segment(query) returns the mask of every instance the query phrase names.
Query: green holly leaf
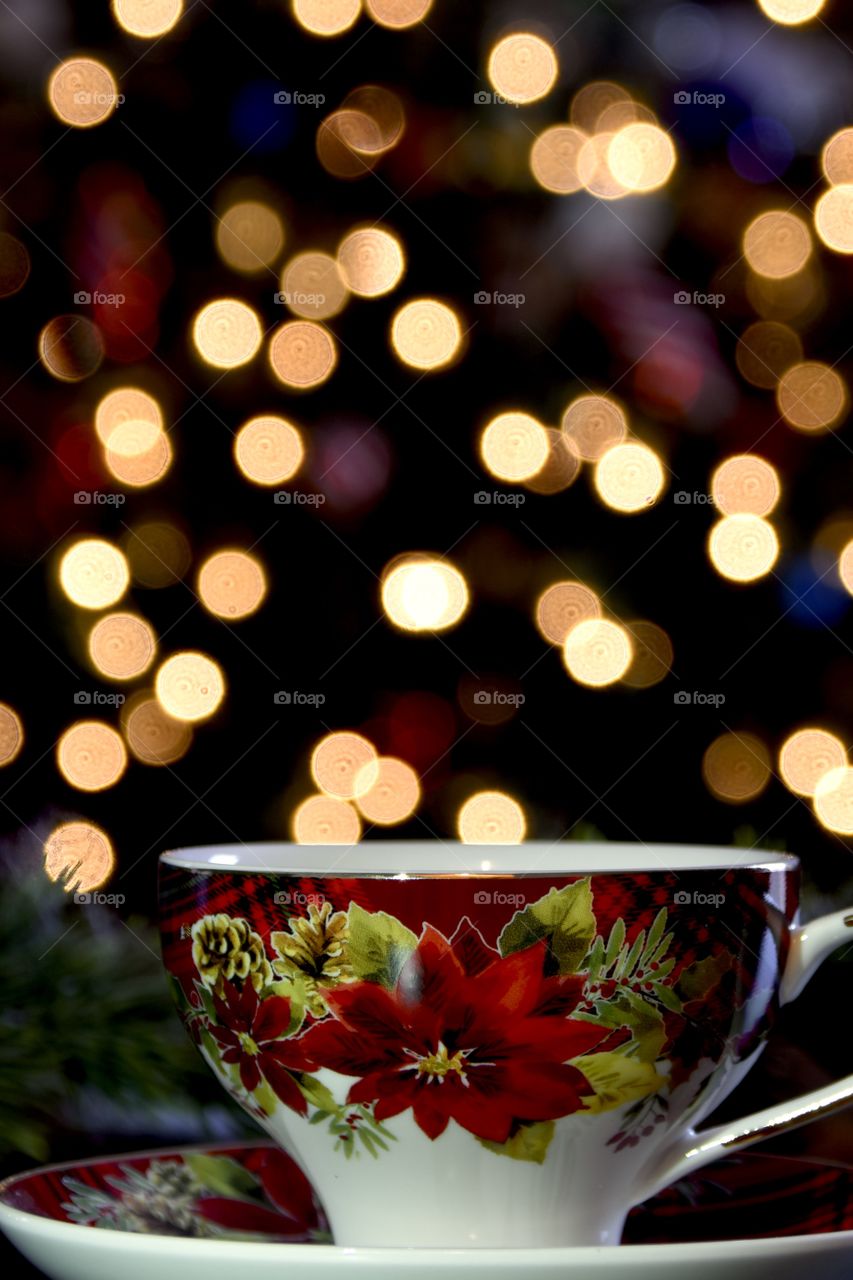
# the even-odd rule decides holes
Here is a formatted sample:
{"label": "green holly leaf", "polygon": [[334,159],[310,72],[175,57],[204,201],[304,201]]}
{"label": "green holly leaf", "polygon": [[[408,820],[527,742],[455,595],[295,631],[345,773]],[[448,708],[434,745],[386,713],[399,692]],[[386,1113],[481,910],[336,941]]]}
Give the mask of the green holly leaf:
{"label": "green holly leaf", "polygon": [[675,986],[676,992],[684,1003],[703,998],[718,984],[731,965],[731,957],[727,952],[717,957],[707,957],[689,966],[682,971]]}
{"label": "green holly leaf", "polygon": [[582,1095],[586,1112],[597,1113],[613,1109],[626,1103],[642,1099],[657,1091],[664,1081],[657,1073],[653,1063],[607,1051],[573,1058],[572,1063],[584,1076],[593,1090],[592,1094]]}
{"label": "green holly leaf", "polygon": [[274,1114],[278,1108],[279,1101],[277,1096],[267,1080],[263,1077],[259,1084],[252,1092],[253,1101],[261,1108],[265,1115],[270,1116]]}
{"label": "green holly leaf", "polygon": [[238,1162],[228,1157],[207,1155],[196,1153],[185,1155],[185,1162],[199,1183],[208,1190],[222,1196],[243,1199],[250,1198],[257,1190],[259,1185],[256,1178]]}
{"label": "green holly leaf", "polygon": [[389,989],[393,988],[406,961],[417,946],[417,936],[394,917],[384,912],[368,913],[356,904],[351,902],[348,913],[348,938],[347,955],[353,974],[357,978],[379,984]]}
{"label": "green holly leaf", "polygon": [[588,952],[596,932],[596,923],[592,908],[592,893],[589,877],[558,890],[553,887],[547,895],[515,914],[501,932],[498,942],[501,955],[505,956],[523,950],[544,938],[547,944],[546,973],[571,974],[577,972]]}
{"label": "green holly leaf", "polygon": [[503,1144],[480,1138],[479,1143],[493,1153],[518,1160],[543,1164],[555,1130],[554,1120],[522,1125],[516,1134]]}

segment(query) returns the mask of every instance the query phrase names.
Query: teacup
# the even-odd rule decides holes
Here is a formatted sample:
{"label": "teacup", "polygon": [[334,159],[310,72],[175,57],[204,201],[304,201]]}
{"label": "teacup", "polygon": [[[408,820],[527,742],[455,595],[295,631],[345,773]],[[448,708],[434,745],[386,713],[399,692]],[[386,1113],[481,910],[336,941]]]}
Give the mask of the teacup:
{"label": "teacup", "polygon": [[345,1246],[553,1246],[619,1243],[627,1211],[666,1185],[720,1155],[853,1102],[853,1077],[741,1120],[696,1133],[695,1127],[730,1093],[757,1060],[780,1004],[794,998],[824,956],[852,937],[853,915],[842,911],[804,927],[798,924],[799,863],[793,856],[714,848],[579,843],[502,846],[385,842],[353,846],[229,845],[173,851],[161,858],[161,923],[164,959],[182,1017],[205,1059],[226,1088],[301,1165],[324,1201],[336,1243]]}

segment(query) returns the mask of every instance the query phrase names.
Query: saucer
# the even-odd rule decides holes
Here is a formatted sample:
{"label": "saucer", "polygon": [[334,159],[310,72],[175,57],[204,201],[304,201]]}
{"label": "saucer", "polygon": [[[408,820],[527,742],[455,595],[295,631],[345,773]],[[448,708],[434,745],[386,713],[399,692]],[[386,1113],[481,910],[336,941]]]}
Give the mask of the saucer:
{"label": "saucer", "polygon": [[389,1280],[426,1280],[441,1273],[442,1280],[564,1280],[569,1274],[601,1280],[728,1280],[800,1280],[806,1266],[810,1280],[844,1280],[853,1270],[853,1171],[814,1162],[750,1153],[723,1160],[634,1210],[627,1221],[626,1243],[617,1248],[461,1249],[339,1248],[331,1244],[323,1213],[306,1179],[287,1156],[271,1144],[255,1142],[223,1147],[191,1147],[51,1166],[14,1176],[0,1186],[0,1227],[27,1258],[54,1280],[149,1280],[180,1274],[183,1280],[232,1280],[238,1270],[257,1280],[279,1280],[286,1273],[315,1280],[385,1277]]}

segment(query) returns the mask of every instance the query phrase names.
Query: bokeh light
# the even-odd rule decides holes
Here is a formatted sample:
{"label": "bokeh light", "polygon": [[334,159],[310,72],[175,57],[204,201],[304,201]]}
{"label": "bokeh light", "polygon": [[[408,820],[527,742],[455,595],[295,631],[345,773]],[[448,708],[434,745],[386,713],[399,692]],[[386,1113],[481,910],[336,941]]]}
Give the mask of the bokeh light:
{"label": "bokeh light", "polygon": [[556,194],[570,194],[580,190],[584,184],[580,178],[578,164],[580,153],[587,139],[587,135],[573,126],[560,124],[548,127],[534,139],[530,152],[530,167],[534,178],[542,188]]}
{"label": "bokeh light", "polygon": [[766,16],[776,22],[786,25],[799,25],[808,21],[817,16],[823,9],[826,0],[758,0],[759,6]]}
{"label": "bokeh light", "polygon": [[853,128],[845,127],[833,134],[824,145],[821,156],[821,164],[827,180],[834,185],[853,183]]}
{"label": "bokeh light", "polygon": [[457,829],[460,840],[466,844],[520,844],[526,836],[527,824],[524,810],[517,800],[502,791],[483,791],[475,794],[465,801],[457,814]]}
{"label": "bokeh light", "polygon": [[610,167],[609,158],[610,145],[615,136],[615,132],[601,132],[588,137],[579,151],[577,163],[578,176],[585,190],[599,199],[610,200],[621,199],[629,193],[629,189],[618,180]]}
{"label": "bokeh light", "polygon": [[711,493],[717,508],[726,515],[747,514],[767,517],[777,504],[780,496],[780,483],[777,471],[769,462],[753,453],[728,457],[714,471],[711,482]]}
{"label": "bokeh light", "polygon": [[804,432],[823,431],[836,425],[847,410],[848,396],[845,382],[836,371],[821,361],[804,361],[794,365],[783,374],[778,384],[776,394],[779,411],[789,425]]}
{"label": "bokeh light", "polygon": [[[365,84],[356,87],[348,93],[342,105],[345,111],[367,118],[371,126],[370,132],[363,142],[360,136],[361,125],[348,144],[366,157],[375,152],[382,153],[394,148],[403,136],[406,120],[403,104],[399,96],[384,85],[374,84]],[[374,134],[379,140],[374,142]]]}
{"label": "bokeh light", "polygon": [[547,426],[545,429],[548,440],[548,454],[542,467],[533,475],[526,478],[523,482],[526,488],[540,495],[551,495],[564,491],[572,485],[580,473],[581,461],[573,441],[564,432]]}
{"label": "bokeh light", "polygon": [[381,586],[382,607],[388,619],[401,630],[415,632],[434,632],[446,630],[459,622],[467,609],[469,601],[468,587],[462,572],[445,560],[424,556],[408,556],[391,563],[383,574]]}
{"label": "bokeh light", "polygon": [[29,277],[31,266],[29,254],[24,244],[15,236],[3,231],[0,235],[0,299],[11,297],[21,290]]}
{"label": "bokeh light", "polygon": [[185,651],[174,654],[163,662],[156,673],[155,690],[158,701],[165,712],[174,719],[191,722],[207,719],[215,713],[222,701],[225,693],[225,676],[218,664],[205,654],[193,651]]}
{"label": "bokeh light", "polygon": [[101,791],[114,785],[121,777],[127,766],[127,754],[122,736],[108,724],[95,720],[76,722],[64,732],[57,743],[56,754],[57,765],[62,775],[71,786],[89,792]]}
{"label": "bokeh light", "polygon": [[363,817],[374,825],[387,826],[402,823],[414,814],[420,801],[421,789],[417,773],[407,762],[393,757],[381,756],[377,760],[369,762],[361,768],[355,780],[355,802]]}
{"label": "bokeh light", "polygon": [[165,712],[153,694],[149,692],[141,692],[127,701],[122,710],[122,724],[129,751],[138,762],[150,766],[165,767],[180,760],[188,751],[192,742],[192,730],[187,722],[173,718]]}
{"label": "bokeh light", "polygon": [[363,177],[373,169],[378,162],[384,150],[381,131],[378,124],[367,112],[348,107],[331,113],[320,122],[316,137],[316,151],[318,160],[324,169],[334,177],[347,180],[353,180]]}
{"label": "bokeh light", "polygon": [[570,403],[564,412],[562,420],[562,428],[581,458],[591,461],[597,461],[607,449],[623,440],[627,433],[627,422],[623,411],[616,401],[607,396],[588,394],[577,398]]}
{"label": "bokeh light", "polygon": [[312,753],[310,765],[312,777],[316,786],[324,794],[345,800],[351,800],[372,786],[378,777],[377,752],[372,743],[361,734],[350,731],[330,732],[317,743]]}
{"label": "bokeh light", "polygon": [[822,242],[829,248],[839,253],[848,254],[853,253],[853,183],[847,182],[833,187],[820,196],[815,207],[815,228]]}
{"label": "bokeh light", "polygon": [[805,727],[791,734],[784,742],[779,753],[779,771],[785,785],[797,795],[813,797],[820,781],[829,771],[847,766],[847,754],[845,746],[837,736],[823,729],[815,727]]}
{"label": "bokeh light", "polygon": [[337,364],[337,348],[334,337],[325,327],[312,321],[294,320],[280,325],[271,336],[269,347],[269,360],[270,366],[277,379],[291,389],[309,389],[322,385],[332,374]]}
{"label": "bokeh light", "polygon": [[163,428],[163,416],[161,407],[154,397],[137,387],[122,386],[106,394],[98,403],[95,410],[94,422],[96,434],[103,445],[108,446],[114,431],[130,422],[146,422],[152,425],[158,434]]}
{"label": "bokeh light", "polygon": [[554,49],[544,38],[529,32],[515,32],[504,37],[496,43],[490,53],[488,61],[488,77],[496,93],[510,102],[521,105],[536,101],[546,96],[555,84],[558,71],[558,64]]}
{"label": "bokeh light", "polygon": [[764,791],[771,777],[771,763],[769,753],[764,743],[752,733],[738,733],[726,732],[715,739],[705,751],[702,762],[702,772],[706,785],[716,798],[730,804],[746,803],[756,798]]}
{"label": "bokeh light", "polygon": [[803,358],[803,348],[799,335],[789,325],[775,321],[761,320],[750,325],[740,336],[735,353],[737,366],[742,376],[751,384],[762,389],[774,389],[785,372]]}
{"label": "bokeh light", "polygon": [[633,441],[613,445],[603,453],[596,464],[594,479],[596,491],[602,500],[610,509],[624,513],[633,513],[647,509],[657,501],[665,487],[665,473],[658,455],[647,445]]}
{"label": "bokeh light", "polygon": [[400,282],[405,270],[405,257],[401,241],[387,229],[376,226],[354,229],[342,241],[337,250],[337,261],[346,287],[353,293],[361,297],[374,298],[390,293]]}
{"label": "bokeh light", "polygon": [[65,382],[78,382],[94,374],[101,365],[104,355],[104,344],[100,330],[93,322],[81,315],[62,315],[54,318],[45,325],[38,337],[38,353],[41,364],[57,380]]}
{"label": "bokeh light", "polygon": [[200,567],[197,580],[197,591],[202,604],[212,614],[230,621],[235,621],[249,616],[257,611],[266,596],[267,584],[264,569],[256,557],[242,550],[226,549],[212,554]]}
{"label": "bokeh light", "polygon": [[840,580],[844,588],[853,596],[853,538],[845,544],[839,555],[838,567]]}
{"label": "bokeh light", "polygon": [[312,34],[323,37],[337,36],[349,30],[355,23],[360,15],[362,8],[362,0],[291,0],[293,13],[297,21],[304,29]]}
{"label": "bokeh light", "polygon": [[592,688],[602,688],[618,682],[629,669],[633,656],[633,645],[628,631],[616,622],[602,618],[590,618],[582,621],[573,626],[566,637],[563,648],[564,663],[570,675],[579,683]]}
{"label": "bokeh light", "polygon": [[147,448],[135,453],[129,453],[114,449],[113,443],[121,438],[124,433],[122,428],[117,428],[111,438],[111,443],[103,451],[104,464],[112,477],[126,487],[143,488],[159,482],[167,473],[173,460],[173,452],[169,437],[164,433],[157,434],[152,444]]}
{"label": "bokeh light", "polygon": [[544,426],[530,415],[519,411],[511,411],[498,414],[484,428],[480,438],[479,451],[484,466],[495,478],[512,483],[528,480],[542,470],[550,455],[550,441]]}
{"label": "bokeh light", "polygon": [[537,600],[535,610],[535,621],[540,634],[551,643],[562,646],[572,628],[582,621],[600,618],[602,611],[598,596],[588,587],[578,582],[570,581],[559,581],[544,590]]}
{"label": "bokeh light", "polygon": [[24,742],[24,731],[22,722],[17,712],[5,702],[0,702],[0,767],[6,766],[14,761],[21,752]]}
{"label": "bokeh light", "polygon": [[60,824],[51,831],[44,844],[44,870],[51,881],[61,881],[66,892],[93,892],[107,883],[115,867],[115,852],[111,841],[104,830],[89,821],[68,821]]}
{"label": "bokeh light", "polygon": [[106,615],[96,622],[89,633],[88,648],[90,658],[97,672],[114,680],[131,680],[144,673],[152,663],[156,654],[156,638],[153,628],[144,618],[132,613],[120,612]]}
{"label": "bokeh light", "polygon": [[270,268],[278,258],[283,248],[285,235],[282,220],[273,208],[259,200],[246,200],[230,205],[216,224],[216,245],[222,260],[231,268],[244,274],[253,274]]}
{"label": "bokeh light", "polygon": [[714,567],[724,578],[738,582],[752,582],[768,574],[778,558],[779,548],[777,536],[772,525],[760,516],[747,514],[726,515],[711,528],[708,543],[708,553]]}
{"label": "bokeh light", "polygon": [[51,76],[48,87],[48,101],[55,114],[64,124],[79,128],[94,127],[109,118],[118,104],[118,86],[111,72],[103,63],[91,58],[74,57],[68,59],[55,68]]}
{"label": "bokeh light", "polygon": [[193,340],[196,350],[205,362],[217,368],[230,369],[246,364],[254,358],[260,346],[263,336],[260,320],[255,310],[243,301],[233,298],[218,298],[205,305],[197,314],[193,323]]}
{"label": "bokeh light", "polygon": [[645,122],[633,122],[616,131],[610,140],[607,153],[608,166],[615,180],[631,192],[644,193],[659,189],[668,181],[675,167],[676,159],[675,149],[669,135],[657,125]]}
{"label": "bokeh light", "polygon": [[366,13],[378,24],[391,29],[400,30],[414,25],[425,18],[432,8],[433,0],[364,0]]}
{"label": "bokeh light", "polygon": [[336,259],[330,255],[319,251],[310,251],[298,254],[285,265],[281,278],[282,300],[294,314],[306,319],[323,320],[338,315],[348,301],[349,293]]}
{"label": "bokeh light", "polygon": [[130,575],[127,560],[120,550],[102,539],[90,538],[78,541],[65,552],[60,563],[59,576],[61,587],[68,598],[74,603],[84,608],[96,610],[107,608],[117,603],[125,593],[129,585]]}
{"label": "bokeh light", "polygon": [[296,475],[304,459],[304,448],[299,430],[287,420],[273,415],[263,415],[251,419],[241,426],[234,439],[234,456],[238,469],[249,480],[258,485],[272,486],[288,481]]}
{"label": "bokeh light", "polygon": [[798,216],[788,211],[775,210],[766,212],[753,219],[746,229],[743,239],[743,254],[750,268],[758,274],[773,279],[785,278],[801,271],[809,259],[812,249],[811,236],[807,224]]}
{"label": "bokeh light", "polygon": [[822,825],[832,833],[847,836],[853,836],[853,768],[845,765],[828,771],[821,777],[815,788],[814,801],[815,814]]}
{"label": "bokeh light", "polygon": [[601,130],[601,120],[606,111],[617,104],[630,103],[631,99],[627,90],[615,82],[602,80],[590,82],[580,88],[573,97],[570,108],[570,118],[573,125],[586,134],[592,134]]}
{"label": "bokeh light", "polygon": [[646,689],[660,683],[671,671],[674,655],[672,643],[667,633],[655,623],[645,620],[637,620],[626,624],[626,628],[631,638],[633,654],[631,662],[622,679],[624,684],[636,689]]}
{"label": "bokeh light", "polygon": [[445,367],[455,361],[461,351],[463,336],[458,316],[451,306],[434,298],[424,297],[407,302],[395,313],[391,326],[391,341],[394,352],[405,365],[424,371],[431,371]]}
{"label": "bokeh light", "polygon": [[183,0],[112,0],[112,10],[117,21],[126,32],[137,37],[151,39],[162,36],[174,28],[183,13]]}
{"label": "bokeh light", "polygon": [[148,588],[161,588],[170,586],[181,579],[189,567],[191,560],[190,548],[184,533],[170,521],[163,519],[152,519],[137,522],[129,526],[123,542],[123,549],[135,581]]}
{"label": "bokeh light", "polygon": [[309,796],[299,805],[292,816],[291,825],[292,839],[299,844],[336,844],[351,845],[357,843],[361,834],[361,821],[355,808],[347,801],[326,795]]}

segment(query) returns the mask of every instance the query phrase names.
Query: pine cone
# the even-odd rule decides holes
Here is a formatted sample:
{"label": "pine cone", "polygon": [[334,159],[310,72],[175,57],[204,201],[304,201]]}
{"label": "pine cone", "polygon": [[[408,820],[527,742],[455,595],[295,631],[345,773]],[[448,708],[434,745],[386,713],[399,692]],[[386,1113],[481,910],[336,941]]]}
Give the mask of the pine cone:
{"label": "pine cone", "polygon": [[204,917],[193,925],[191,932],[193,940],[192,954],[194,962],[205,985],[212,989],[220,989],[223,981],[250,980],[255,990],[259,991],[272,980],[272,970],[265,953],[263,941],[245,918],[237,918],[221,913]]}
{"label": "pine cone", "polygon": [[308,1009],[314,1017],[322,1017],[328,1011],[321,986],[335,986],[352,978],[352,970],[346,958],[347,930],[347,917],[345,912],[333,912],[332,904],[326,901],[319,907],[314,903],[309,904],[307,917],[289,919],[287,931],[271,933],[271,943],[280,958],[272,963],[276,974],[285,977],[300,973],[305,979]]}

